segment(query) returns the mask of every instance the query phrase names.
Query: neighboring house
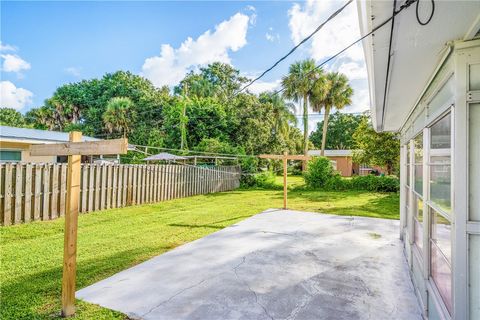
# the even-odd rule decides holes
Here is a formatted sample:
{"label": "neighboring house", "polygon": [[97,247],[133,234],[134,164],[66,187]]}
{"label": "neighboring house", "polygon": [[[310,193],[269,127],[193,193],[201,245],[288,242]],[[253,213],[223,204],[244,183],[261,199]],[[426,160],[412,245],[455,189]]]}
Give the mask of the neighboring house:
{"label": "neighboring house", "polygon": [[[0,126],[0,162],[20,162],[43,163],[54,163],[59,161],[63,162],[61,157],[49,156],[30,156],[29,149],[30,145],[37,144],[48,144],[65,142],[69,142],[69,133],[63,132],[42,130],[26,128],[21,128],[5,126]],[[98,139],[86,136],[83,136],[82,141],[97,141]]]}
{"label": "neighboring house", "polygon": [[[353,175],[366,175],[372,172],[385,173],[386,171],[385,169],[377,166],[372,167],[358,164],[353,162],[353,150],[325,150],[324,156],[331,160],[334,169],[338,171],[341,175],[345,177],[349,177]],[[320,156],[322,150],[309,150],[308,154],[311,156]]]}
{"label": "neighboring house", "polygon": [[[480,1],[419,1],[401,12],[380,29],[363,41],[369,82],[372,120],[375,130],[400,132],[401,150],[400,236],[403,241],[415,291],[421,303],[425,317],[429,319],[480,319]],[[382,1],[358,0],[358,9],[361,33],[365,35],[390,17],[406,1]]]}

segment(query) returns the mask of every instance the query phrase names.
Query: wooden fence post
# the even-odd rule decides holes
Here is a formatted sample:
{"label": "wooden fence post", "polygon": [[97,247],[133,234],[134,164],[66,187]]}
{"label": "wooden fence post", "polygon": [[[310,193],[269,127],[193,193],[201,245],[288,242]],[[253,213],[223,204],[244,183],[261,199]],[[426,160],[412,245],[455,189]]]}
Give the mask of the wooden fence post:
{"label": "wooden fence post", "polygon": [[[80,184],[80,169],[81,155],[68,155],[67,182],[67,193],[66,206],[65,225],[64,248],[63,279],[62,277],[62,316],[67,317],[75,314],[75,306],[76,266],[77,231],[78,223],[79,204]],[[80,142],[82,136],[81,132],[70,132],[70,142]]]}

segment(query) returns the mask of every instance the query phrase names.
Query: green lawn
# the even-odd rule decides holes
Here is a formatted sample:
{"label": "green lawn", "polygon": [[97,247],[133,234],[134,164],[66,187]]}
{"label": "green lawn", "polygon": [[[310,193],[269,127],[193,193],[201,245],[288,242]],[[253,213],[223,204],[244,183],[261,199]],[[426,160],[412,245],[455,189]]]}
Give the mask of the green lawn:
{"label": "green lawn", "polygon": [[[260,212],[268,208],[277,208],[282,206],[282,190],[237,190],[229,192],[198,196],[155,204],[109,210],[81,215],[79,221],[77,288],[82,288],[189,241],[195,240]],[[0,248],[1,265],[0,270],[1,291],[0,312],[0,319],[45,319],[59,316],[64,219],[58,219],[53,221],[32,223],[0,228],[1,243]],[[304,191],[299,189],[289,191],[289,207],[296,210],[398,219],[398,195],[354,191],[342,192]],[[125,319],[124,315],[90,304],[78,302],[76,319]],[[289,187],[301,185],[301,180],[297,177],[289,177]]]}

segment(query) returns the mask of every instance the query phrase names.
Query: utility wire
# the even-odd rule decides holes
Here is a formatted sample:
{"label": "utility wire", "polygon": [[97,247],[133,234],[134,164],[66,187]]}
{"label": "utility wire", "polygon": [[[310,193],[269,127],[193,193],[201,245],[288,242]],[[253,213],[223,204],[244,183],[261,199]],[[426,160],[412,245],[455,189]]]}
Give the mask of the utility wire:
{"label": "utility wire", "polygon": [[159,147],[147,146],[143,145],[129,144],[131,146],[144,148],[162,150],[173,151],[191,153],[196,153],[208,155],[227,156],[243,157],[248,158],[253,158],[257,156],[239,154],[233,154],[221,153],[209,152],[190,150],[186,149],[186,150],[170,148]]}
{"label": "utility wire", "polygon": [[258,76],[247,84],[234,94],[234,96],[240,93],[249,87],[254,83],[260,79],[266,74],[276,67],[280,63],[283,61],[295,51],[303,44],[309,40],[319,31],[330,21],[346,8],[349,4],[353,2],[353,0],[349,0],[347,3],[340,8],[331,15],[312,32],[312,33],[302,40],[295,46],[286,54],[275,62],[272,66],[268,68],[264,71]]}
{"label": "utility wire", "polygon": [[[400,6],[399,10],[395,11],[389,18],[385,20],[366,34],[353,42],[339,51],[329,58],[324,61],[306,74],[309,75],[321,68],[326,64],[334,59],[346,51],[350,48],[366,38],[374,33],[391,21],[397,15],[405,9],[411,5],[420,0],[408,0],[401,6]],[[282,88],[274,92],[274,94],[279,94],[286,89]],[[319,79],[316,79],[311,87],[313,87]]]}

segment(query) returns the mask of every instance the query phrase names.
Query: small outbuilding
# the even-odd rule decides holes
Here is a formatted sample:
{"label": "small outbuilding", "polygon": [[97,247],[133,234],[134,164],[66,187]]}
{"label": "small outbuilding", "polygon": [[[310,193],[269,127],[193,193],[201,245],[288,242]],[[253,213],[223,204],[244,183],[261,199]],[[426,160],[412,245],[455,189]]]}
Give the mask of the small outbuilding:
{"label": "small outbuilding", "polygon": [[175,162],[179,161],[183,162],[188,158],[164,152],[161,153],[149,156],[143,159],[143,160],[148,162],[153,161],[158,161]]}
{"label": "small outbuilding", "polygon": [[[336,170],[344,177],[350,177],[353,175],[367,175],[373,172],[382,173],[386,173],[386,169],[381,167],[375,166],[368,166],[361,164],[355,163],[353,160],[353,150],[334,150],[324,150],[324,156],[328,158],[331,162],[335,170]],[[311,156],[321,156],[321,150],[309,150],[308,153]]]}
{"label": "small outbuilding", "polygon": [[[67,142],[69,141],[69,133],[67,132],[52,131],[27,128],[21,128],[6,126],[0,126],[0,162],[19,162],[42,163],[50,163],[63,162],[61,157],[49,156],[31,156],[28,150],[31,145],[40,144],[49,144]],[[93,137],[83,136],[81,141],[97,141],[102,139],[93,138]]]}

